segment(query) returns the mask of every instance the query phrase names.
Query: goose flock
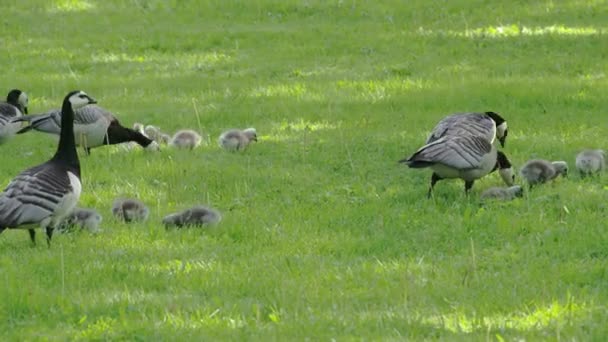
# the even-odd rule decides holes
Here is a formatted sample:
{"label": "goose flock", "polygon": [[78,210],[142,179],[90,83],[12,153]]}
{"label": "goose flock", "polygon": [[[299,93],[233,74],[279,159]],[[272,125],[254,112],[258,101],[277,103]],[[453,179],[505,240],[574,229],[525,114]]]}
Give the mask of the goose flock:
{"label": "goose flock", "polygon": [[[204,139],[195,130],[183,129],[171,136],[156,126],[135,123],[132,128],[123,127],[114,114],[98,105],[96,100],[80,90],[71,91],[65,97],[61,107],[41,114],[28,115],[28,98],[26,93],[16,89],[9,91],[6,102],[0,103],[0,144],[17,135],[33,130],[60,136],[56,152],[47,162],[24,170],[12,180],[0,195],[0,233],[7,229],[28,229],[32,243],[35,244],[35,227],[45,230],[49,247],[54,230],[68,230],[74,228],[98,232],[102,217],[95,209],[76,207],[82,191],[79,159],[76,147],[80,146],[88,156],[92,149],[100,146],[120,144],[129,149],[138,145],[147,150],[158,151],[161,144],[190,150],[199,146]],[[497,112],[457,113],[443,118],[432,130],[425,143],[410,156],[399,161],[412,168],[430,168],[432,172],[427,196],[432,197],[436,183],[445,179],[463,179],[465,195],[469,194],[474,182],[497,170],[507,188],[493,187],[482,192],[481,200],[512,200],[523,195],[523,187],[515,184],[515,172],[506,154],[496,146],[505,147],[508,131],[507,121]],[[527,182],[529,189],[568,174],[568,164],[564,161],[534,159],[524,163],[518,174]],[[165,216],[162,221],[166,228],[210,225],[217,223],[223,218],[217,210],[203,206],[196,206]],[[114,202],[111,210],[116,219],[127,223],[147,220],[151,211],[141,200],[118,197]],[[231,151],[242,151],[252,142],[257,142],[257,134],[254,128],[228,130],[219,135],[218,146]],[[581,151],[576,157],[576,167],[582,177],[600,174],[605,168],[605,152],[599,148]],[[28,126],[22,127],[24,121]]]}
{"label": "goose flock", "polygon": [[[496,141],[504,148],[508,132],[507,121],[496,112],[486,112],[484,113],[459,113],[448,116],[441,120],[432,130],[425,144],[409,157],[398,161],[407,165],[411,168],[429,168],[433,171],[427,197],[431,197],[436,183],[443,179],[462,179],[465,183],[465,194],[468,194],[475,181],[497,170],[507,187],[502,189],[496,187],[485,190],[481,195],[482,200],[494,199],[503,200],[509,200],[523,196],[523,190],[521,186],[515,184],[515,174],[511,163],[504,152],[497,150]],[[527,162],[521,167],[519,174],[528,185],[529,189],[552,180],[561,175],[566,177],[568,173],[568,164],[564,161],[549,161],[541,159],[534,159]],[[582,151],[576,157],[576,166],[581,176],[597,175],[605,169],[605,152],[599,149]]]}
{"label": "goose flock", "polygon": [[[49,248],[54,231],[68,231],[74,228],[98,233],[102,217],[95,209],[76,207],[82,191],[80,167],[77,146],[82,147],[87,156],[91,153],[91,149],[105,145],[121,144],[130,147],[137,144],[147,150],[158,151],[161,143],[180,148],[193,149],[201,144],[202,137],[194,130],[180,130],[172,138],[155,126],[136,123],[132,129],[123,126],[112,112],[97,105],[97,101],[81,90],[70,91],[65,97],[60,109],[53,109],[41,114],[28,115],[28,95],[16,88],[9,92],[6,102],[0,103],[0,145],[18,134],[35,131],[58,135],[59,140],[56,152],[51,159],[44,163],[24,170],[13,179],[0,195],[0,233],[7,229],[23,229],[28,230],[32,244],[36,245],[35,228],[41,228],[46,234]],[[199,205],[164,217],[162,223],[168,228],[173,227],[177,228],[215,224],[221,220],[221,214],[215,209]],[[111,211],[115,218],[124,222],[146,221],[151,211],[144,203],[136,199],[119,198],[114,201]],[[242,133],[247,138],[236,143],[237,149],[243,149],[251,139],[256,139],[255,130]],[[222,142],[227,133],[220,135],[220,146],[232,150],[234,143],[227,147]]]}

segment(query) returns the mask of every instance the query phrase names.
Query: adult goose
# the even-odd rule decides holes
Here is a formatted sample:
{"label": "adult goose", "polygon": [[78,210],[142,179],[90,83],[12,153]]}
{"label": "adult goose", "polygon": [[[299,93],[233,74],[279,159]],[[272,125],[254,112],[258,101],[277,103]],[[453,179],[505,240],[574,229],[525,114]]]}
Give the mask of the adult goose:
{"label": "adult goose", "polygon": [[[428,196],[430,198],[435,185],[439,180],[459,178],[465,180],[465,195],[469,192],[476,180],[481,178],[497,168],[501,169],[504,168],[511,170],[511,165],[502,165],[501,160],[507,160],[503,153],[497,151],[496,147],[483,136],[461,135],[463,136],[445,136],[425,145],[408,158],[398,161],[406,164],[411,168],[425,168],[430,167],[433,171]],[[506,183],[509,177],[503,177]],[[499,153],[501,153],[501,158],[497,158]]]}
{"label": "adult goose", "polygon": [[27,113],[28,107],[28,97],[26,93],[14,88],[8,93],[6,102],[0,102],[0,145],[6,142],[15,135],[17,131],[21,128],[21,124],[17,122],[13,122],[13,120]]}
{"label": "adult goose", "polygon": [[6,229],[29,229],[31,241],[35,244],[35,232],[34,227],[39,226],[46,231],[48,245],[50,246],[53,231],[74,208],[81,194],[80,165],[76,149],[74,135],[74,109],[97,102],[82,91],[76,90],[67,94],[63,101],[61,112],[61,131],[57,151],[51,159],[44,163],[25,170],[14,178],[0,195],[0,232]]}
{"label": "adult goose", "polygon": [[508,132],[507,121],[497,113],[491,111],[482,113],[457,113],[446,117],[439,122],[432,130],[426,142],[428,144],[445,136],[475,135],[483,137],[492,143],[497,139],[503,148],[505,144]]}
{"label": "adult goose", "polygon": [[[89,105],[74,110],[74,129],[76,145],[84,148],[86,154],[90,154],[90,149],[104,145],[113,145],[132,141],[149,150],[159,150],[159,145],[141,133],[129,128],[122,126],[118,119],[109,111],[97,105]],[[39,131],[52,134],[59,134],[62,126],[62,110],[55,109],[42,114],[22,116],[18,121],[26,121],[30,124],[16,133],[20,134],[24,133],[33,129]]]}

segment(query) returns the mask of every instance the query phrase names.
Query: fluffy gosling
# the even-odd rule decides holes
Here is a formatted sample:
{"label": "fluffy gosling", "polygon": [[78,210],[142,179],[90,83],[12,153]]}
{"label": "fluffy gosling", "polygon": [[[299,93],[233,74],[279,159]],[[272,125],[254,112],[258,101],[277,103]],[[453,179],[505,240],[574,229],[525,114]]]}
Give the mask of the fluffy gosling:
{"label": "fluffy gosling", "polygon": [[253,141],[257,142],[257,134],[255,128],[248,128],[243,130],[233,129],[227,131],[222,133],[219,138],[219,144],[222,148],[233,151],[243,150]]}
{"label": "fluffy gosling", "polygon": [[575,164],[577,169],[582,177],[600,173],[604,170],[605,166],[605,151],[598,149],[594,150],[584,150],[577,155]]}
{"label": "fluffy gosling", "polygon": [[520,174],[527,182],[530,188],[536,185],[548,182],[560,175],[567,176],[568,170],[568,164],[564,161],[556,161],[552,162],[540,159],[535,159],[527,162],[520,170]]}
{"label": "fluffy gosling", "polygon": [[96,233],[100,232],[99,226],[102,220],[102,216],[94,209],[76,207],[64,220],[59,228],[60,231],[64,232],[69,231],[77,227],[82,230],[86,230],[92,233]]}
{"label": "fluffy gosling", "polygon": [[200,226],[218,223],[222,219],[221,214],[216,210],[202,206],[195,206],[195,207],[176,213],[170,214],[163,218],[162,222],[166,228],[175,227],[179,228],[187,226]]}
{"label": "fluffy gosling", "polygon": [[112,214],[118,219],[128,223],[138,221],[147,221],[149,214],[149,210],[147,206],[142,202],[138,200],[134,199],[125,199],[119,198],[114,201],[112,209]]}
{"label": "fluffy gosling", "polygon": [[201,144],[202,138],[198,133],[192,130],[187,129],[178,131],[171,139],[169,145],[182,149],[193,149],[197,147]]}
{"label": "fluffy gosling", "polygon": [[481,200],[490,200],[509,201],[514,199],[518,197],[523,197],[523,188],[518,185],[509,187],[492,187],[482,192],[480,196]]}

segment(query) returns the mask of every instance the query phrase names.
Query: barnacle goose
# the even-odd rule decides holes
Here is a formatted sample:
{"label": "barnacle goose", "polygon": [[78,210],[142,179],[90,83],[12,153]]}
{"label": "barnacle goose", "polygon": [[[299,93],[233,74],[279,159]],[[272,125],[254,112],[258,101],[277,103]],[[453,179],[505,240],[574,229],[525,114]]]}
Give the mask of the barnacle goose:
{"label": "barnacle goose", "polygon": [[[104,145],[113,145],[132,141],[149,150],[159,150],[158,144],[141,133],[129,128],[122,126],[118,119],[109,111],[96,105],[90,105],[75,110],[74,125],[74,130],[77,146],[82,146],[87,154],[91,154],[89,149]],[[42,114],[22,116],[19,120],[29,122],[29,126],[24,127],[17,133],[21,134],[33,129],[39,131],[52,134],[59,134],[61,127],[61,110],[54,109]]]}
{"label": "barnacle goose", "polygon": [[26,93],[14,88],[8,93],[6,102],[0,102],[0,145],[6,142],[11,138],[12,138],[21,127],[21,123],[13,121],[17,118],[28,112],[28,97]]}
{"label": "barnacle goose", "polygon": [[435,184],[440,180],[445,179],[459,178],[465,180],[465,195],[472,188],[474,181],[481,178],[497,168],[503,168],[497,156],[498,154],[496,147],[483,136],[465,135],[460,136],[444,136],[430,143],[425,145],[408,158],[398,161],[406,164],[411,168],[423,168],[430,167],[433,171],[428,196],[430,199]]}
{"label": "barnacle goose", "polygon": [[520,175],[526,180],[530,187],[550,181],[560,175],[567,176],[568,170],[568,164],[564,161],[555,161],[551,162],[543,159],[533,159],[525,163],[520,170]]}
{"label": "barnacle goose", "polygon": [[163,218],[162,222],[166,228],[173,227],[182,228],[180,227],[195,226],[200,226],[214,224],[222,220],[221,214],[216,210],[203,206],[196,206],[180,212],[171,214]]}
{"label": "barnacle goose", "polygon": [[222,133],[219,138],[219,145],[225,149],[230,150],[243,150],[253,141],[257,142],[257,134],[255,128],[248,128],[244,130],[232,129]]}
{"label": "barnacle goose", "polygon": [[605,167],[605,151],[598,149],[594,150],[583,150],[576,156],[575,165],[581,176],[585,176],[599,173],[603,171]]}
{"label": "barnacle goose", "polygon": [[149,210],[147,206],[142,202],[136,199],[129,199],[119,198],[114,201],[112,208],[112,214],[118,219],[127,223],[137,221],[146,221],[149,215]]}
{"label": "barnacle goose", "polygon": [[497,138],[503,148],[504,147],[508,133],[507,121],[497,113],[491,111],[483,113],[459,113],[453,114],[442,119],[433,129],[427,139],[427,144],[439,139],[444,136],[459,136],[464,134],[469,135],[482,136],[492,143]]}
{"label": "barnacle goose", "polygon": [[496,200],[507,201],[515,199],[517,197],[523,197],[523,189],[520,185],[515,185],[510,187],[493,187],[489,188],[482,192],[480,196],[481,200]]}
{"label": "barnacle goose", "polygon": [[0,232],[6,229],[29,229],[31,241],[35,244],[35,226],[39,226],[46,230],[47,242],[49,247],[53,231],[72,210],[75,206],[81,194],[80,165],[75,145],[74,132],[74,110],[83,106],[97,102],[84,92],[76,90],[67,94],[63,101],[61,112],[61,131],[57,150],[55,154],[49,161],[24,171],[14,178],[0,195]]}
{"label": "barnacle goose", "polygon": [[202,138],[196,131],[188,129],[184,129],[176,132],[169,143],[172,146],[183,149],[192,149],[200,145]]}

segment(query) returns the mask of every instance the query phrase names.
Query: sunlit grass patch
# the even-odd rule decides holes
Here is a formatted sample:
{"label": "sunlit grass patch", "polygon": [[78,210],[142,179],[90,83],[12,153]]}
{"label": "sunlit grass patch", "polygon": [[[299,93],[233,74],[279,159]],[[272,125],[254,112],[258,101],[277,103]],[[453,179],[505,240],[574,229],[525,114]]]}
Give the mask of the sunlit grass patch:
{"label": "sunlit grass patch", "polygon": [[55,0],[49,8],[49,12],[75,12],[86,11],[95,9],[95,4],[89,1],[85,0]]}

